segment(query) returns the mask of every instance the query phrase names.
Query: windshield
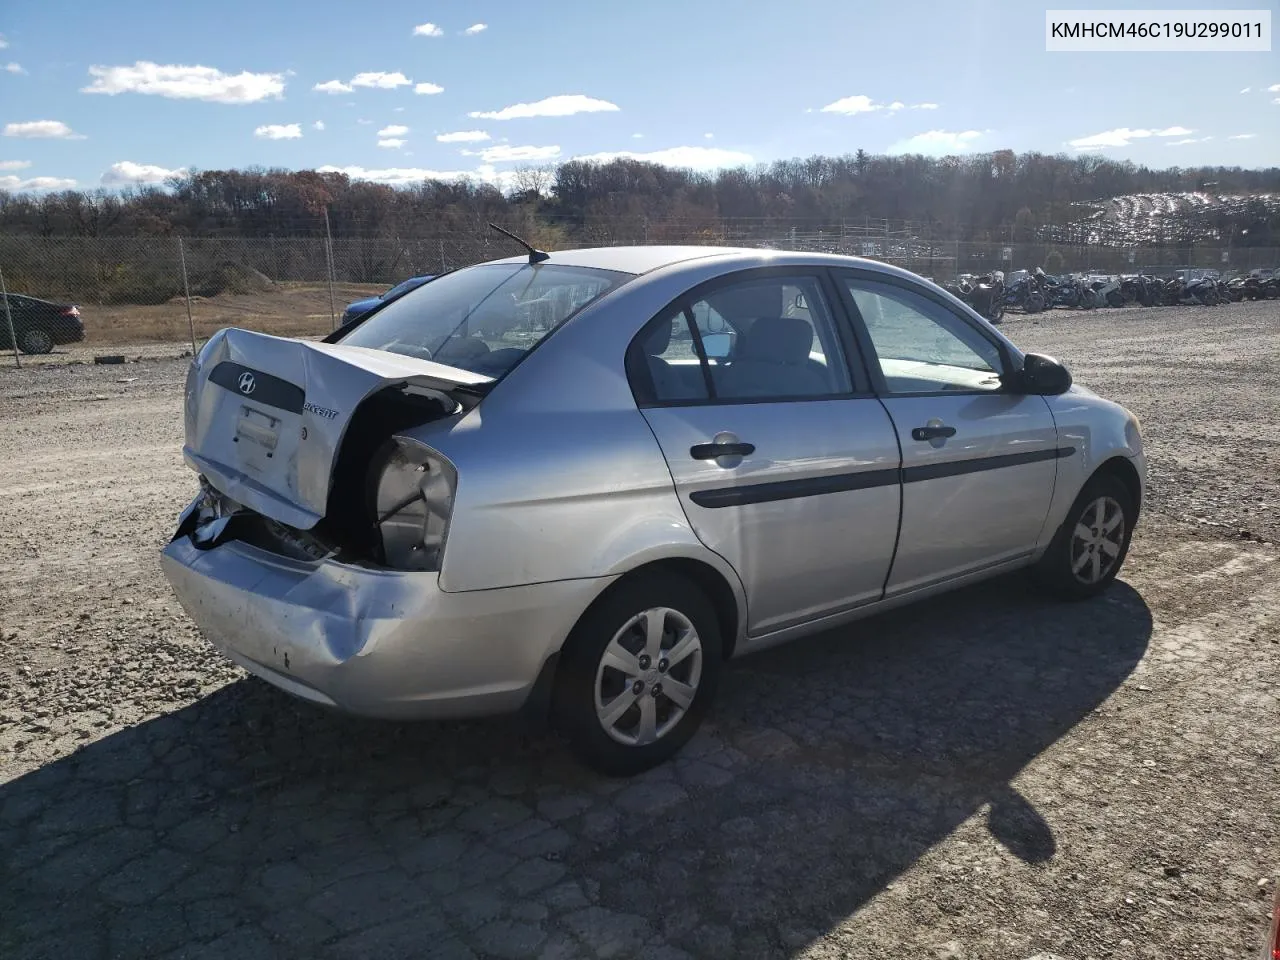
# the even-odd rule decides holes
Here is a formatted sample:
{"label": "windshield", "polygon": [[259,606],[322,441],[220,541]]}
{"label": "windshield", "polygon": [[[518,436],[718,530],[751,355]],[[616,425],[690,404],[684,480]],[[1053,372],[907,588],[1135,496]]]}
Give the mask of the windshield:
{"label": "windshield", "polygon": [[480,265],[444,275],[388,304],[338,342],[348,345],[377,349],[431,360],[496,378],[506,373],[524,354],[574,313],[631,277],[627,273],[545,264],[507,263]]}

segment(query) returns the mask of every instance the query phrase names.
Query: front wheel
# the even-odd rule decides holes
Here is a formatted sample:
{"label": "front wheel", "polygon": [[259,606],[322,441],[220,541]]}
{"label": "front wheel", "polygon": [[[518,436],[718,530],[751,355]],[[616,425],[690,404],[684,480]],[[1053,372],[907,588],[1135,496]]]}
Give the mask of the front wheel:
{"label": "front wheel", "polygon": [[1026,302],[1025,311],[1032,314],[1042,312],[1045,308],[1045,298],[1041,295],[1037,293],[1029,296]]}
{"label": "front wheel", "polygon": [[1117,576],[1129,549],[1137,508],[1127,487],[1115,476],[1104,474],[1094,476],[1081,491],[1050,545],[1034,569],[1035,578],[1047,591],[1063,599],[1086,599],[1103,591]]}
{"label": "front wheel", "polygon": [[714,699],[723,657],[719,626],[712,604],[692,582],[667,573],[650,573],[621,582],[587,611],[566,642],[557,678],[553,709],[558,729],[568,738],[572,751],[589,766],[605,775],[629,777],[668,760],[692,737]]}

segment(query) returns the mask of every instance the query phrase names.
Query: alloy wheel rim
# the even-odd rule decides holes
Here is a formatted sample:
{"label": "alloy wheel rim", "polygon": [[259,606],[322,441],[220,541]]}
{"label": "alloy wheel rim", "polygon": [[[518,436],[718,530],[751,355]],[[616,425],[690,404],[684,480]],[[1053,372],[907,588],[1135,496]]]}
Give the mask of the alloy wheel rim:
{"label": "alloy wheel rim", "polygon": [[657,741],[671,732],[692,706],[700,682],[703,662],[703,650],[698,632],[687,616],[672,608],[654,607],[638,613],[619,629],[605,649],[595,674],[594,701],[598,722],[612,739],[627,746],[643,746]]}
{"label": "alloy wheel rim", "polygon": [[1123,509],[1114,498],[1104,496],[1096,499],[1086,506],[1079,516],[1072,536],[1070,558],[1072,574],[1080,583],[1094,585],[1104,579],[1116,566],[1125,537],[1125,521]]}
{"label": "alloy wheel rim", "polygon": [[51,336],[45,331],[36,330],[34,331],[27,331],[20,339],[32,353],[42,353],[50,351],[53,345]]}

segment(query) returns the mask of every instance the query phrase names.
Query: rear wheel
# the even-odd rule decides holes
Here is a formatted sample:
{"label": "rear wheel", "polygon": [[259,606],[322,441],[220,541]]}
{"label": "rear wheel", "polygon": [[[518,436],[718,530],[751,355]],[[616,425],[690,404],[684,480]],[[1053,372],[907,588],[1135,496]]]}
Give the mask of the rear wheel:
{"label": "rear wheel", "polygon": [[1124,307],[1125,303],[1125,297],[1119,291],[1113,290],[1107,294],[1107,301],[1108,305],[1114,308]]}
{"label": "rear wheel", "polygon": [[611,776],[628,776],[656,766],[673,756],[693,735],[713,701],[722,664],[722,645],[717,617],[707,597],[691,582],[670,574],[654,572],[623,581],[588,609],[566,642],[558,672],[553,710],[558,728],[567,737],[574,753],[593,769]]}
{"label": "rear wheel", "polygon": [[52,337],[48,332],[40,329],[27,329],[17,335],[19,350],[27,354],[48,354],[54,346]]}
{"label": "rear wheel", "polygon": [[1100,593],[1116,578],[1127,554],[1136,517],[1136,505],[1127,487],[1115,475],[1099,474],[1090,479],[1077,498],[1046,552],[1034,569],[1035,578],[1049,592],[1064,599],[1085,599]]}
{"label": "rear wheel", "polygon": [[1026,313],[1037,313],[1045,310],[1045,299],[1039,293],[1030,295],[1027,299],[1025,309]]}

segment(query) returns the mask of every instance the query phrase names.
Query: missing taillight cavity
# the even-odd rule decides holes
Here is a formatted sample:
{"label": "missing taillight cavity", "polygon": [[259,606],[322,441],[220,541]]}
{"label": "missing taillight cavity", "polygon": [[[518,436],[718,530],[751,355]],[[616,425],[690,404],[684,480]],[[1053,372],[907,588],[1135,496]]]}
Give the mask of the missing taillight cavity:
{"label": "missing taillight cavity", "polygon": [[452,466],[438,454],[413,441],[397,438],[390,441],[372,467],[370,477],[373,521],[376,525],[380,560],[388,566],[398,569],[426,571],[438,570],[452,508],[456,477]]}
{"label": "missing taillight cavity", "polygon": [[366,558],[380,564],[386,563],[382,533],[376,515],[376,491],[390,446],[390,438],[398,432],[456,414],[461,408],[456,401],[442,392],[426,389],[389,387],[372,395],[359,405],[347,427],[334,471],[325,517],[315,532],[340,545],[343,552]]}

